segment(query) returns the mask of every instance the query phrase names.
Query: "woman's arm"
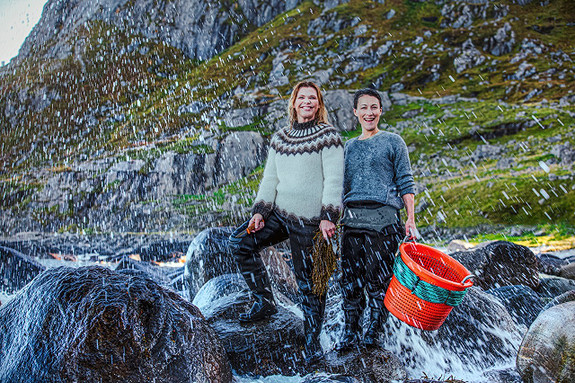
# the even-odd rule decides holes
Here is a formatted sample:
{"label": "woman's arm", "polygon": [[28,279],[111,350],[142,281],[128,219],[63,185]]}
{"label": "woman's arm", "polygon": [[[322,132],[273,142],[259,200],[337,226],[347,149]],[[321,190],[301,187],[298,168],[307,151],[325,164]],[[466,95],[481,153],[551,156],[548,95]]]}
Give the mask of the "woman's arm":
{"label": "woman's arm", "polygon": [[322,157],[323,183],[322,206],[320,218],[321,218],[320,228],[326,240],[335,234],[335,225],[339,219],[341,207],[341,199],[343,187],[344,158],[343,151],[343,146],[338,134],[334,132],[334,135],[337,135],[338,144],[322,149],[321,155]]}
{"label": "woman's arm", "polygon": [[415,222],[414,211],[414,194],[409,193],[401,196],[404,202],[406,208],[407,218],[405,225],[406,235],[410,238],[418,238],[418,232],[416,228]]}
{"label": "woman's arm", "polygon": [[271,213],[273,209],[277,192],[277,185],[279,181],[277,171],[276,163],[275,159],[276,153],[274,149],[270,147],[264,170],[263,175],[252,210],[253,217],[250,221],[250,224],[254,223],[254,230],[257,231],[264,227],[264,221]]}

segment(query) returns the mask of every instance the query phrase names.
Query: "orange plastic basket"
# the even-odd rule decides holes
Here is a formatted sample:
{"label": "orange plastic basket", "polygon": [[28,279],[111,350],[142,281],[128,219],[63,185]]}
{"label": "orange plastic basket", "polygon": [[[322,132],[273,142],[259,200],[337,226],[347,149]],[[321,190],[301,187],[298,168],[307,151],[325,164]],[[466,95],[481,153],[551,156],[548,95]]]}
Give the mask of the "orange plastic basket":
{"label": "orange plastic basket", "polygon": [[[462,265],[451,257],[431,247],[415,243],[402,243],[399,248],[401,254],[394,267],[394,273],[384,299],[384,304],[391,313],[399,319],[409,325],[424,330],[436,330],[441,326],[454,306],[446,303],[453,292],[462,299],[466,289],[474,285],[471,280],[472,274]],[[429,297],[430,294],[420,294],[422,286],[431,292],[432,301],[423,299],[419,295]],[[406,280],[415,281],[412,286],[404,286],[400,281],[406,282]],[[411,272],[416,276],[395,275],[401,271],[407,274]],[[444,301],[440,303],[436,300],[443,300],[443,296],[449,297]],[[400,259],[404,264],[399,263],[403,268],[397,266]],[[442,294],[433,294],[437,292]]]}

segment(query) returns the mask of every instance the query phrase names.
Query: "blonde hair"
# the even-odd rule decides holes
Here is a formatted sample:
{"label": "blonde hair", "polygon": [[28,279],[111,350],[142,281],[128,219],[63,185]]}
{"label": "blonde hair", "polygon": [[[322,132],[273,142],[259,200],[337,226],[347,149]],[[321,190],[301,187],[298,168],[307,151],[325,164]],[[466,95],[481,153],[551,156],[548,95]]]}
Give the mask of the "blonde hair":
{"label": "blonde hair", "polygon": [[301,88],[312,88],[316,90],[318,97],[318,104],[319,108],[316,114],[316,119],[318,123],[328,123],[328,117],[322,93],[318,85],[311,81],[301,81],[293,88],[288,105],[288,111],[290,126],[292,125],[294,121],[297,121],[297,112],[295,108],[295,104],[298,93]]}

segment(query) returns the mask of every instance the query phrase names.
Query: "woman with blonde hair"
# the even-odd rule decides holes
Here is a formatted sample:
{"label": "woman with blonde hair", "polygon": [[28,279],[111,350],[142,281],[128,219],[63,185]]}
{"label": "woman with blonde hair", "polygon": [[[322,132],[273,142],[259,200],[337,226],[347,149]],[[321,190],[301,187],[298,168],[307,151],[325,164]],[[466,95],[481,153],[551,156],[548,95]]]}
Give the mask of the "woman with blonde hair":
{"label": "woman with blonde hair", "polygon": [[319,230],[327,241],[336,231],[335,223],[339,220],[343,180],[343,146],[341,138],[335,128],[328,124],[327,113],[320,88],[314,82],[304,81],[294,87],[288,105],[290,124],[273,135],[261,183],[253,206],[251,219],[238,228],[231,237],[231,246],[240,268],[255,300],[252,307],[238,318],[242,322],[251,322],[269,318],[277,312],[268,276],[259,253],[263,248],[289,239],[292,252],[293,268],[302,297],[301,307],[304,314],[305,346],[305,358],[308,363],[316,361],[323,354],[319,340],[325,305],[325,294],[317,295],[312,292],[312,260],[311,251],[315,234]]}

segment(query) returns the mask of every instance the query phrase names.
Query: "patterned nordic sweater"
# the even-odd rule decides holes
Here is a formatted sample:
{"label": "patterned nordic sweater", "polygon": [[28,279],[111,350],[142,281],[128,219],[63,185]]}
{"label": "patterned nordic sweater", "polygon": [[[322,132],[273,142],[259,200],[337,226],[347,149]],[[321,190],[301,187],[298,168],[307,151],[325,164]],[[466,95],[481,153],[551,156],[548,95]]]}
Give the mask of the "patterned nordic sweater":
{"label": "patterned nordic sweater", "polygon": [[336,223],[339,218],[343,183],[343,145],[340,136],[333,126],[313,121],[300,124],[295,122],[292,128],[286,127],[275,133],[272,138],[262,179],[253,209],[253,214],[260,213],[265,219],[274,210],[282,216],[293,221],[300,220],[309,224],[318,224],[320,220],[329,220]]}

